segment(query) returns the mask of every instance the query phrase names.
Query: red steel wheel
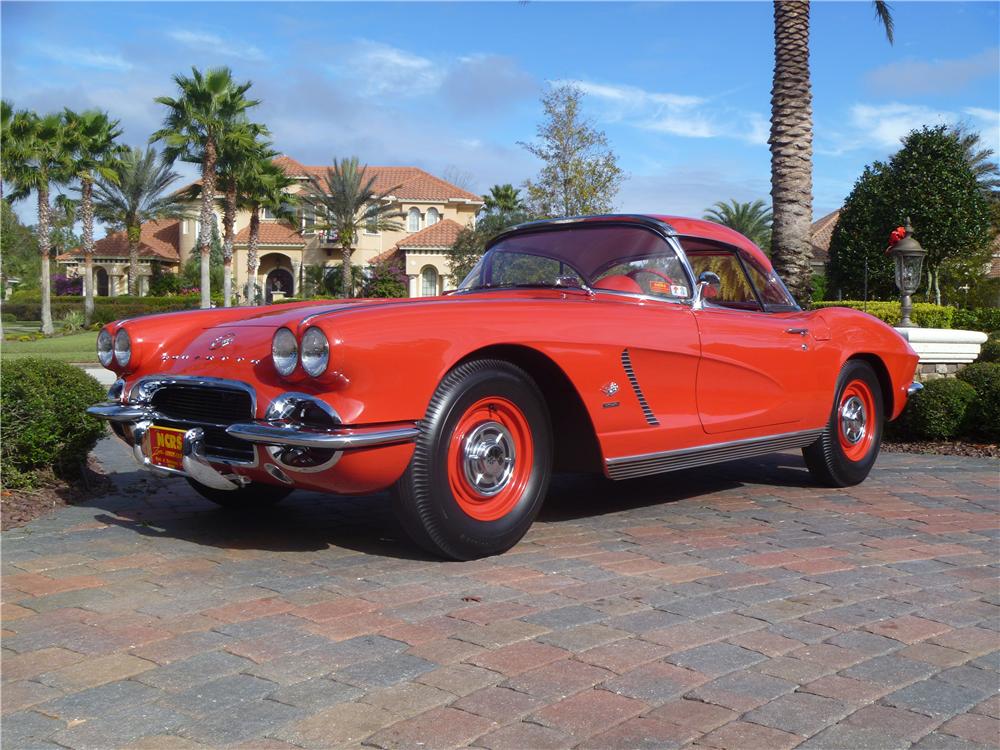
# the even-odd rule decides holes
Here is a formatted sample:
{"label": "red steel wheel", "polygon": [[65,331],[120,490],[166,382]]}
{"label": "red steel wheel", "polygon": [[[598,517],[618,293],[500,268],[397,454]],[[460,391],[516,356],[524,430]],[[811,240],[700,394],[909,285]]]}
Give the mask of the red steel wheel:
{"label": "red steel wheel", "polygon": [[843,390],[838,411],[838,439],[844,455],[848,460],[856,462],[864,459],[869,453],[875,434],[870,423],[875,414],[875,403],[871,388],[865,381],[858,379],[849,382]]}
{"label": "red steel wheel", "polygon": [[498,397],[487,397],[474,402],[460,418],[450,441],[447,463],[449,484],[456,502],[463,512],[478,521],[493,521],[504,517],[519,501],[528,483],[534,456],[534,445],[529,424],[523,412],[511,401]]}

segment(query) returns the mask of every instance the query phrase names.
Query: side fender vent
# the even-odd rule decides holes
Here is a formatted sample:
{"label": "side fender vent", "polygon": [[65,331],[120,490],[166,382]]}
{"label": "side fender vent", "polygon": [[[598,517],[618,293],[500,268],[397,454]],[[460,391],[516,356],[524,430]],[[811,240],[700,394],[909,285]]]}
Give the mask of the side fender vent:
{"label": "side fender vent", "polygon": [[626,347],[621,354],[621,359],[622,365],[631,386],[637,398],[647,423],[652,426],[659,426],[659,422],[651,409],[639,384],[635,374],[629,351]]}

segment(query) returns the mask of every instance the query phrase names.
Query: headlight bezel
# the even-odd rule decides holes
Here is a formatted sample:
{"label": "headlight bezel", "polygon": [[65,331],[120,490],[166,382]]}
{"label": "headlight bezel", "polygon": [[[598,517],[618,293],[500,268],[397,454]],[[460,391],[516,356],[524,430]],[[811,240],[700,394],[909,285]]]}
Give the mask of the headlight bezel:
{"label": "headlight bezel", "polygon": [[[271,356],[273,365],[280,376],[289,377],[294,373],[299,363],[299,342],[293,331],[286,327],[282,326],[275,333],[272,338]],[[291,343],[291,354],[279,354],[277,350],[279,343],[279,336],[284,344]]]}
{"label": "headlight bezel", "polygon": [[[106,368],[110,368],[115,361],[114,354],[114,338],[107,328],[102,328],[98,334],[96,346],[98,360],[101,365]],[[106,344],[106,349],[102,351],[102,344]]]}
{"label": "headlight bezel", "polygon": [[320,377],[328,370],[330,359],[330,344],[329,339],[323,330],[315,325],[306,330],[302,337],[299,353],[299,360],[305,373],[311,377]]}
{"label": "headlight bezel", "polygon": [[[113,344],[114,360],[119,367],[123,369],[128,367],[133,358],[133,347],[131,338],[128,332],[125,328],[119,328],[114,337]],[[122,346],[120,341],[124,341],[127,346]]]}

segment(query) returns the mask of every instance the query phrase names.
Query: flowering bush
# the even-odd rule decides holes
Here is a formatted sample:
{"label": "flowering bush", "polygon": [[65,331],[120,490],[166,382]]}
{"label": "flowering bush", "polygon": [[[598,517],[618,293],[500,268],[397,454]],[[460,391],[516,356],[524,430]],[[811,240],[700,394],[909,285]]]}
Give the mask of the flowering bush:
{"label": "flowering bush", "polygon": [[393,298],[402,298],[407,296],[407,284],[408,280],[401,261],[397,259],[369,264],[362,286],[362,294],[366,297]]}
{"label": "flowering bush", "polygon": [[62,274],[52,275],[52,288],[56,296],[77,295],[81,295],[83,287],[83,278],[78,276],[74,277],[68,277]]}

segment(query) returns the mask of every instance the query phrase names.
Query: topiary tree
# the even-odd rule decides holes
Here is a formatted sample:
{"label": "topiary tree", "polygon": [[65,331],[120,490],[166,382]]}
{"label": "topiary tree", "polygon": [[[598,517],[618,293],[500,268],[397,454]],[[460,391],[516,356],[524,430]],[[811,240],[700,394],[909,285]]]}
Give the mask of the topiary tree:
{"label": "topiary tree", "polygon": [[988,257],[991,237],[989,201],[983,195],[961,142],[944,126],[915,129],[904,139],[902,148],[886,163],[876,162],[866,168],[845,203],[831,239],[828,272],[830,294],[857,299],[863,294],[865,260],[868,264],[868,292],[870,298],[895,298],[898,293],[894,284],[892,257],[886,254],[890,232],[908,217],[912,220],[915,235],[928,254],[924,262],[928,280],[928,297],[939,305],[942,299],[942,278],[953,283],[955,291],[945,285],[944,297],[957,296],[957,286],[971,275],[979,274]]}

